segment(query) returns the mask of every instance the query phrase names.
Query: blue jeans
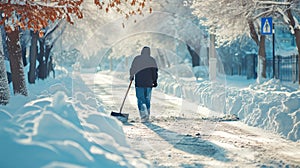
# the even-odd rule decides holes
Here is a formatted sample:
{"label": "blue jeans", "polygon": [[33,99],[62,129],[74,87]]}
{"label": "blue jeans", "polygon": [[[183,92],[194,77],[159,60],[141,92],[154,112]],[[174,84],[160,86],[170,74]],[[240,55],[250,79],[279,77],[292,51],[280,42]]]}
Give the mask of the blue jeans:
{"label": "blue jeans", "polygon": [[150,112],[150,106],[151,96],[152,88],[150,87],[136,87],[136,94],[138,106],[139,111],[145,111],[143,104],[145,104],[148,112]]}

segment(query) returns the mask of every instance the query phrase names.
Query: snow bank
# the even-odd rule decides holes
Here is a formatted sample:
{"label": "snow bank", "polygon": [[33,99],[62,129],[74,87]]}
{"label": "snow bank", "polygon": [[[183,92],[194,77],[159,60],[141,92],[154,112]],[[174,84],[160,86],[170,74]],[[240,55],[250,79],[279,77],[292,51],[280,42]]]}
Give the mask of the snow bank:
{"label": "snow bank", "polygon": [[[91,95],[86,86],[79,80],[74,81],[70,76],[66,75],[54,80],[39,81],[34,85],[29,85],[30,92],[28,97],[18,96],[12,96],[10,103],[6,106],[0,106],[0,137],[1,141],[0,146],[0,167],[43,167],[47,168],[52,167],[142,167],[150,167],[150,163],[146,160],[142,158],[141,154],[133,150],[127,145],[123,130],[119,121],[101,112],[102,108],[98,107],[97,102]],[[74,82],[81,89],[71,87]]]}
{"label": "snow bank", "polygon": [[207,107],[222,114],[235,114],[244,122],[251,126],[259,127],[268,130],[270,130],[283,136],[284,137],[293,141],[300,141],[300,93],[295,85],[283,85],[280,81],[272,79],[273,80],[266,81],[260,84],[253,84],[248,87],[243,88],[231,87],[227,87],[227,82],[242,83],[244,79],[240,79],[240,81],[229,81],[223,80],[215,82],[211,82],[204,78],[196,82],[195,79],[173,77],[166,73],[160,73],[159,82],[159,87],[163,92],[181,97],[197,103],[200,105]]}

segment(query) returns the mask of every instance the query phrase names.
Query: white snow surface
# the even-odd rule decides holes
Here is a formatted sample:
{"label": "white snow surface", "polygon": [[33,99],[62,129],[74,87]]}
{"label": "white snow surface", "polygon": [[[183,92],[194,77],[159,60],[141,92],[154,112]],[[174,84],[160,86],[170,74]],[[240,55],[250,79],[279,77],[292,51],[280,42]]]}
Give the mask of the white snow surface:
{"label": "white snow surface", "polygon": [[[227,121],[217,122],[220,118],[224,119],[222,110],[226,104],[221,95],[224,93],[224,86],[227,82],[228,87],[239,90],[256,81],[248,81],[238,77],[233,77],[226,82],[221,77],[214,84],[204,79],[199,79],[199,82],[211,89],[204,88],[202,93],[203,99],[206,97],[205,103],[200,103],[187,98],[192,96],[195,100],[202,99],[197,93],[198,86],[194,78],[189,77],[188,68],[184,69],[185,65],[177,65],[177,73],[171,69],[161,69],[160,72],[159,88],[155,88],[152,93],[151,122],[144,124],[140,122],[136,101],[134,87],[130,91],[123,109],[123,113],[129,113],[129,123],[124,125],[124,131],[132,148],[142,152],[144,157],[148,159],[152,162],[154,167],[185,167],[283,167],[297,167],[300,163],[300,159],[298,156],[300,149],[299,142],[292,142],[273,132],[259,128],[252,127],[242,123],[244,120],[231,122]],[[95,95],[100,98],[107,111],[118,109],[121,103],[129,83],[127,73],[122,71],[125,68],[120,68],[118,72],[101,71],[93,76],[84,73],[82,76],[88,85],[95,86],[94,91]],[[214,94],[213,98],[216,103],[211,103],[209,93]],[[210,109],[206,107],[205,104],[210,105]],[[167,94],[161,92],[163,89]],[[241,81],[239,84],[235,81]]]}
{"label": "white snow surface", "polygon": [[160,88],[166,93],[175,95],[178,97],[182,97],[217,112],[219,115],[230,114],[235,114],[245,123],[251,126],[259,127],[277,133],[290,140],[295,141],[300,141],[300,92],[297,84],[287,83],[283,83],[275,79],[264,80],[259,83],[253,80],[247,80],[246,77],[221,77],[216,81],[211,82],[206,79],[201,79],[197,82],[190,78],[182,78],[176,77],[177,80],[172,79],[164,76],[164,74],[160,74],[164,77],[159,78]]}
{"label": "white snow surface", "polygon": [[[17,96],[12,96],[9,105],[0,107],[0,149],[0,167],[140,167],[152,167],[152,163],[144,158],[143,154],[131,148],[125,135],[121,122],[109,116],[110,111],[102,106],[104,100],[114,104],[111,110],[118,110],[122,96],[107,95],[106,90],[94,91],[100,88],[97,84],[111,83],[120,80],[128,80],[127,72],[106,72],[119,78],[98,79],[94,71],[75,71],[71,73],[65,72],[58,75],[56,79],[50,78],[28,86],[29,97]],[[240,78],[228,79],[223,79],[219,77],[218,81],[213,82],[200,78],[197,82],[182,66],[173,73],[171,68],[167,71],[161,70],[159,76],[159,85],[157,89],[174,96],[183,98],[179,100],[169,97],[165,98],[169,103],[182,104],[181,109],[163,109],[173,111],[176,117],[189,116],[184,113],[188,109],[190,117],[198,118],[197,113],[207,117],[220,116],[227,114],[237,114],[244,123],[273,131],[293,141],[299,141],[300,134],[299,129],[300,124],[299,109],[299,93],[294,85],[286,86],[275,80],[266,81],[261,84],[253,84],[248,87],[249,83],[256,81],[248,81]],[[93,89],[80,78],[80,73],[87,73],[95,84]],[[188,101],[193,102],[200,106],[210,109],[202,111],[200,107],[189,106]],[[97,100],[94,93],[100,93],[107,99]],[[130,105],[136,108],[136,102],[131,100]],[[168,119],[168,113],[162,113],[162,117]],[[115,93],[123,96],[123,93]],[[155,102],[162,104],[166,102]]]}
{"label": "white snow surface", "polygon": [[[159,85],[158,89],[167,94],[182,98],[207,108],[215,112],[216,117],[231,114],[237,115],[241,120],[243,122],[249,125],[269,130],[293,141],[300,141],[300,96],[299,85],[295,83],[285,83],[275,79],[262,79],[258,82],[254,80],[247,80],[246,77],[240,76],[225,76],[219,75],[217,81],[208,81],[208,75],[202,75],[207,73],[207,68],[203,67],[198,68],[199,73],[201,74],[197,82],[193,76],[196,72],[191,68],[189,64],[181,64],[168,68],[160,69],[159,76]],[[127,78],[126,73],[118,76]]]}
{"label": "white snow surface", "polygon": [[39,81],[34,85],[29,85],[30,92],[28,97],[20,96],[12,96],[10,103],[6,106],[0,106],[0,137],[1,141],[0,146],[0,167],[29,167],[33,168],[38,167],[112,167],[149,167],[150,162],[142,158],[141,154],[131,149],[128,145],[119,121],[104,113],[91,92],[80,79],[75,79],[72,73],[60,75],[55,79],[50,79],[43,81]]}

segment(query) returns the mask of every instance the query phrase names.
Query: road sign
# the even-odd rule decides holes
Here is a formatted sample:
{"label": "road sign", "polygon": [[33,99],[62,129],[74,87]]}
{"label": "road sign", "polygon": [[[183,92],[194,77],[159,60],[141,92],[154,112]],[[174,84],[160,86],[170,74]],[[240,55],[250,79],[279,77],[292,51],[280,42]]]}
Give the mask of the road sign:
{"label": "road sign", "polygon": [[272,35],[272,31],[273,27],[272,28],[273,24],[272,21],[272,17],[264,17],[266,18],[261,18],[261,34],[264,35]]}

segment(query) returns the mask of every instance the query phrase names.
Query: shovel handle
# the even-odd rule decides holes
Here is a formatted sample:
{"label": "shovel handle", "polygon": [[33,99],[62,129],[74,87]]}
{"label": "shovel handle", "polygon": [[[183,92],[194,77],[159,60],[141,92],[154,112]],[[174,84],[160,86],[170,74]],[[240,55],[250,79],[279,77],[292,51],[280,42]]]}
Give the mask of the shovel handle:
{"label": "shovel handle", "polygon": [[130,80],[130,82],[127,90],[124,98],[122,104],[120,108],[120,111],[119,112],[121,113],[126,99],[129,91],[131,87],[131,85],[133,80]]}

